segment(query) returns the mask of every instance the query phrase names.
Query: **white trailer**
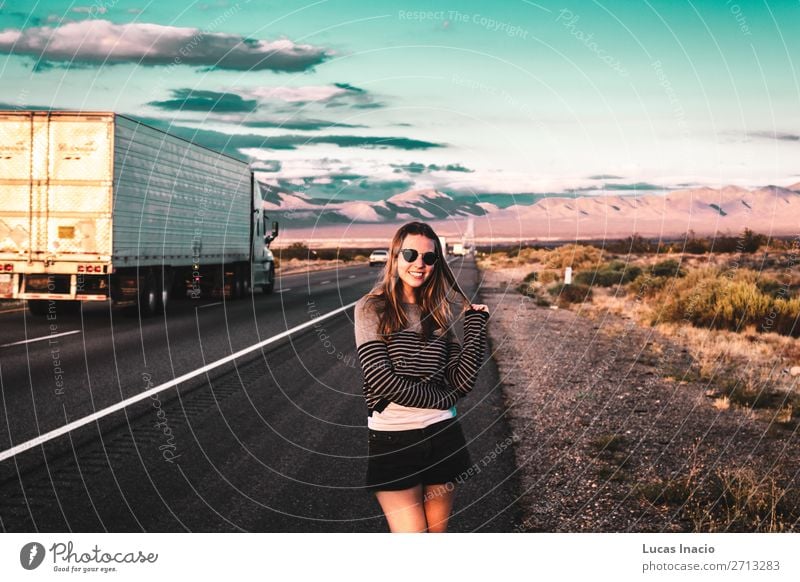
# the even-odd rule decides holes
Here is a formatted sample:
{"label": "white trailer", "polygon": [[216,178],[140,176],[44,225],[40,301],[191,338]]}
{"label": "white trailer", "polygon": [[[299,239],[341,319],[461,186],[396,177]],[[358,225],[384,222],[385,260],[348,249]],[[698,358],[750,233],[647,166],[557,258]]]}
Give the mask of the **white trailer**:
{"label": "white trailer", "polygon": [[189,142],[119,114],[34,111],[0,111],[0,299],[27,299],[32,313],[47,314],[60,301],[112,301],[117,304],[138,304],[143,314],[150,315],[165,307],[170,297],[220,295],[237,298],[256,288],[270,293],[275,280],[273,256],[267,245],[279,234],[276,221],[268,233],[260,188],[246,162]]}

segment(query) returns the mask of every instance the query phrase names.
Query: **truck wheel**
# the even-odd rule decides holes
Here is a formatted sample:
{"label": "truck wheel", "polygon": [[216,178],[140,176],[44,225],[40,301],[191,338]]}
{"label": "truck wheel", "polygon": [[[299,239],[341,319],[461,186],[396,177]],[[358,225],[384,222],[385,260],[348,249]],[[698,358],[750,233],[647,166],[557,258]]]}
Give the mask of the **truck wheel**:
{"label": "truck wheel", "polygon": [[233,280],[231,284],[231,297],[234,301],[240,299],[243,295],[243,279],[242,272],[240,268],[236,267],[234,273]]}
{"label": "truck wheel", "polygon": [[262,286],[263,292],[265,294],[270,294],[274,291],[275,277],[275,272],[274,263],[270,263],[270,266],[268,272],[268,283]]}
{"label": "truck wheel", "polygon": [[251,281],[250,274],[245,268],[242,272],[242,297],[245,298],[249,297],[251,293],[250,281]]}
{"label": "truck wheel", "polygon": [[159,300],[157,308],[160,313],[165,313],[172,294],[173,279],[171,271],[168,270],[158,276],[158,286],[160,290]]}
{"label": "truck wheel", "polygon": [[47,315],[48,307],[48,301],[44,300],[28,300],[27,305],[30,313],[35,316],[40,317]]}
{"label": "truck wheel", "polygon": [[143,287],[140,291],[139,300],[139,310],[142,317],[151,317],[156,314],[158,307],[159,290],[157,286],[156,277],[149,271],[145,278]]}

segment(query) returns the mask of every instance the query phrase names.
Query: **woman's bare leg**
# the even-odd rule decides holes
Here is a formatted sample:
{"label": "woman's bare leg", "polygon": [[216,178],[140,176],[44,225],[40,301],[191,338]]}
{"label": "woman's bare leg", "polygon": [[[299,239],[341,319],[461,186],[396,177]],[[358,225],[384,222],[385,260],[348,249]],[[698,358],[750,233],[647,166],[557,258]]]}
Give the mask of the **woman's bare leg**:
{"label": "woman's bare leg", "polygon": [[424,488],[424,512],[428,527],[428,532],[433,533],[442,533],[446,532],[449,518],[453,507],[455,483],[444,484],[426,485]]}
{"label": "woman's bare leg", "polygon": [[377,499],[385,515],[392,533],[407,533],[414,532],[423,533],[427,531],[426,512],[423,506],[423,499],[422,484],[409,489],[397,491],[380,491],[376,492]]}

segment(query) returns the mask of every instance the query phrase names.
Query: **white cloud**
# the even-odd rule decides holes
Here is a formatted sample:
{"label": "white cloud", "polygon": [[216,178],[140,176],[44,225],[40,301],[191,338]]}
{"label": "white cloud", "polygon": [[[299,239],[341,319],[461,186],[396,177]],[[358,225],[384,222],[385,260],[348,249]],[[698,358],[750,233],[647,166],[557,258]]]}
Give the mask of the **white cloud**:
{"label": "white cloud", "polygon": [[291,103],[300,102],[327,101],[337,96],[345,95],[348,91],[342,88],[331,85],[324,86],[286,87],[287,86],[271,87],[260,87],[252,89],[243,90],[238,93],[244,96],[256,98],[262,100],[277,100]]}
{"label": "white cloud", "polygon": [[92,6],[76,6],[71,8],[71,11],[75,13],[92,14],[106,14],[108,10],[105,6],[94,5]]}
{"label": "white cloud", "polygon": [[0,52],[31,56],[48,62],[115,63],[131,62],[151,66],[174,64],[217,67],[221,69],[299,71],[307,70],[327,59],[330,53],[321,48],[305,44],[297,44],[285,38],[272,41],[250,39],[237,35],[191,28],[185,28],[146,23],[116,24],[106,20],[86,20],[78,22],[70,22],[57,27],[33,27],[22,30],[10,29],[0,32]]}

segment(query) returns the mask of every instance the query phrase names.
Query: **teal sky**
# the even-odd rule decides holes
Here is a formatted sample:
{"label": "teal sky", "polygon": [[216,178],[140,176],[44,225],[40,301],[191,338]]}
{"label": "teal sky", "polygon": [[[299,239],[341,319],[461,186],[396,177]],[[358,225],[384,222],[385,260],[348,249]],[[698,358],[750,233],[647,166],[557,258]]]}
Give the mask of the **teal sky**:
{"label": "teal sky", "polygon": [[[339,196],[356,198],[368,191],[373,199],[412,186],[474,193],[542,193],[646,183],[666,188],[684,185],[787,185],[800,181],[800,73],[799,2],[790,1],[735,1],[479,2],[233,1],[137,3],[123,0],[77,3],[53,1],[0,1],[0,100],[6,108],[40,107],[111,110],[143,117],[256,161],[263,179],[313,189],[315,184],[340,185]],[[254,59],[267,43],[278,42],[270,53]],[[174,65],[181,49],[191,58]]]}

